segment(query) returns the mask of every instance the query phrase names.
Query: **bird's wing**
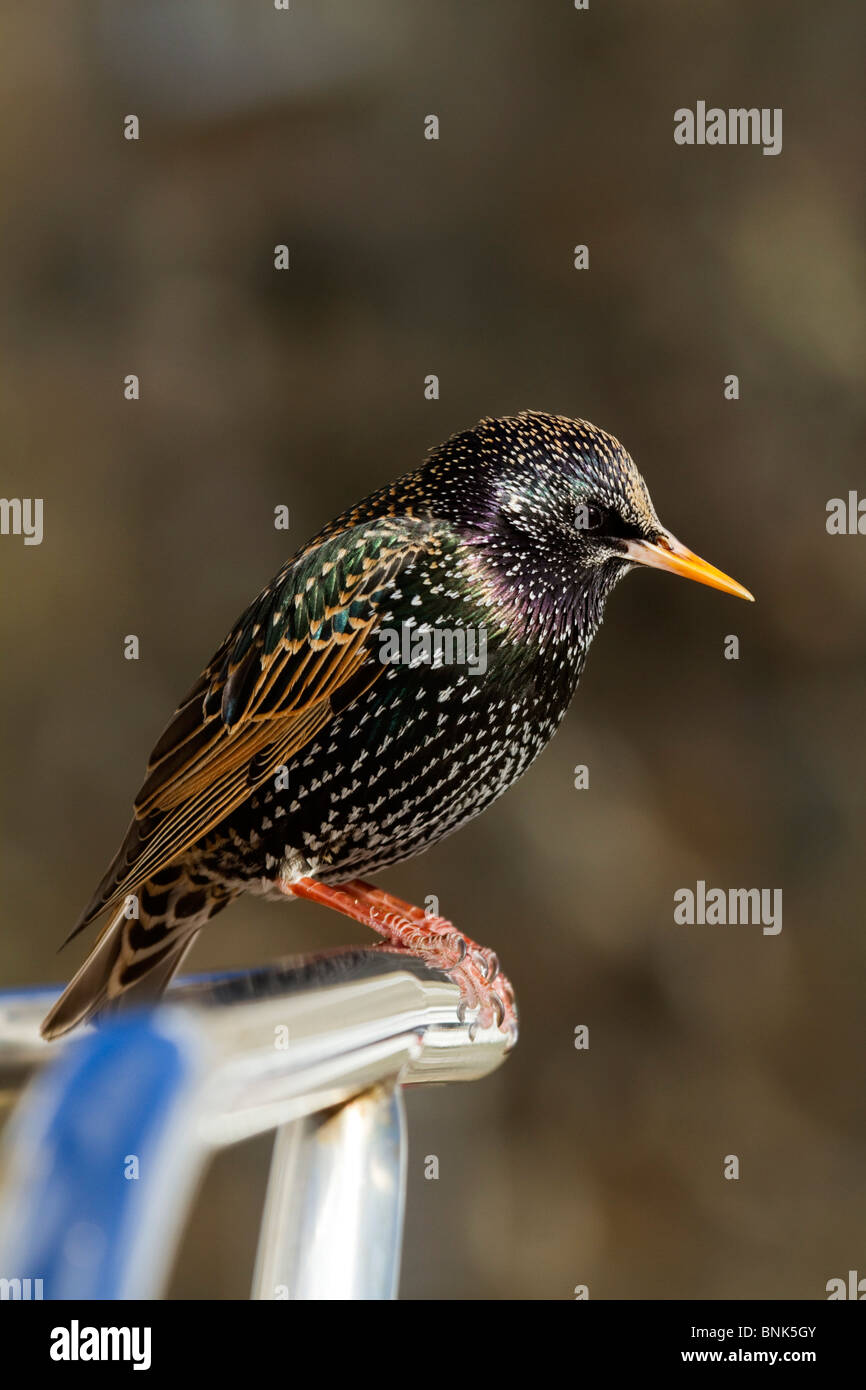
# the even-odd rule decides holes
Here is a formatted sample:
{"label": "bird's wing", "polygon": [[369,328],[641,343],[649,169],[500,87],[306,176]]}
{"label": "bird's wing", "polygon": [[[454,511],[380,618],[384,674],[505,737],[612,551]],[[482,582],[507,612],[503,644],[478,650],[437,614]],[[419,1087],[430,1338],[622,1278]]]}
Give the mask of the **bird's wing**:
{"label": "bird's wing", "polygon": [[124,897],[204,836],[312,739],[337,709],[345,708],[385,671],[368,641],[379,620],[379,605],[398,575],[424,551],[438,549],[444,537],[433,522],[407,517],[384,517],[346,529],[309,548],[288,564],[241,618],[179,708],[153,750],[125,840],[72,935]]}

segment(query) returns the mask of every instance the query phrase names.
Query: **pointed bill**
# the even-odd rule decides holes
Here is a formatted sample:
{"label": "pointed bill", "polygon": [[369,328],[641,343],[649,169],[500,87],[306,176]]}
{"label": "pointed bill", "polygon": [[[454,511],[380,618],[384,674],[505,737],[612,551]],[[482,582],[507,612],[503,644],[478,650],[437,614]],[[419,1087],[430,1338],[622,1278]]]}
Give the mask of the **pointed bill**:
{"label": "pointed bill", "polygon": [[629,560],[633,563],[665,570],[721,591],[754,602],[753,595],[742,585],[692,552],[668,532],[660,534],[654,541],[632,540],[626,542],[624,548]]}

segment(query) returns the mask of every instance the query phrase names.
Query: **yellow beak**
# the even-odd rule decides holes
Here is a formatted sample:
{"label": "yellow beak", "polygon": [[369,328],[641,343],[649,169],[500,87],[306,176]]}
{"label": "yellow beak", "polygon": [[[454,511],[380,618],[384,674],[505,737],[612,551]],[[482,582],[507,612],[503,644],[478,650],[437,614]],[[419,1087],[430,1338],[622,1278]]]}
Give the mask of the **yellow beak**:
{"label": "yellow beak", "polygon": [[663,533],[655,541],[631,540],[625,543],[625,552],[631,562],[667,571],[750,601],[754,601],[753,595],[742,585],[689,550],[669,533]]}

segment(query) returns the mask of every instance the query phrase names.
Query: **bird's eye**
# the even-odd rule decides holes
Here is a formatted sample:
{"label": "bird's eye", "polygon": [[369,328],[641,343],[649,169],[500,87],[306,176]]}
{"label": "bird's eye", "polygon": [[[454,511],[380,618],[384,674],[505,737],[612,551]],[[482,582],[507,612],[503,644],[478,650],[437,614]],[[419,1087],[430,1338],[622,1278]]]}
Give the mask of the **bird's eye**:
{"label": "bird's eye", "polygon": [[598,531],[604,523],[604,514],[601,509],[591,505],[581,503],[577,506],[575,516],[575,525],[577,529],[588,531]]}

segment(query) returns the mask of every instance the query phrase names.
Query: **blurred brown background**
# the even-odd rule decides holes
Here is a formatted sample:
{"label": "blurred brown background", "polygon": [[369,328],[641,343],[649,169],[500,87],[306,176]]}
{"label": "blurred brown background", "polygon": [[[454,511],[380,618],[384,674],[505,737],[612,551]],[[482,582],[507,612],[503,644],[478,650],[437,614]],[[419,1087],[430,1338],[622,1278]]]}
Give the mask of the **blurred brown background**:
{"label": "blurred brown background", "polygon": [[[863,980],[865,538],[826,535],[826,501],[863,485],[861,396],[864,362],[862,59],[866,11],[855,3],[629,1],[576,12],[568,1],[293,0],[288,14],[234,0],[5,6],[0,116],[3,198],[2,494],[45,498],[44,544],[2,537],[3,883],[0,983],[6,987],[68,977],[84,948],[54,953],[118,843],[154,736],[237,615],[294,548],[344,506],[418,462],[428,447],[482,416],[534,408],[587,417],[621,437],[643,470],[662,518],[681,538],[756,592],[754,608],[654,573],[631,577],[615,595],[569,719],[527,778],[476,824],[384,880],[416,902],[436,892],[443,912],[500,953],[521,1001],[523,1036],[514,1057],[487,1083],[413,1093],[404,1298],[569,1298],[580,1283],[596,1298],[822,1298],[828,1278],[866,1268]],[[268,1146],[254,1143],[225,1156],[213,1171],[173,1288],[177,1296],[246,1296]],[[237,904],[200,939],[192,968],[226,968],[369,936],[307,903],[287,911],[251,900]],[[674,145],[673,111],[697,103],[784,108],[784,152]],[[675,926],[672,893],[701,877],[711,886],[783,888],[784,929],[774,938],[755,927]],[[291,507],[290,538],[272,527],[277,503]],[[123,377],[140,375],[141,401],[123,401]],[[589,244],[590,271],[572,269],[574,244]],[[290,246],[291,271],[273,271],[273,247]],[[722,1179],[727,1153],[740,1155],[741,1181]],[[139,634],[141,660],[123,660],[125,634]],[[141,140],[123,140],[125,114],[140,116]],[[740,375],[741,400],[723,399],[725,374]],[[573,790],[574,764],[590,766],[590,790]],[[590,1025],[590,1051],[574,1050],[574,1027]],[[424,400],[426,374],[440,376],[441,400]],[[426,1154],[439,1155],[440,1181],[424,1181]],[[741,637],[740,661],[722,658],[729,633]],[[439,142],[422,138],[428,113],[442,122]]]}

